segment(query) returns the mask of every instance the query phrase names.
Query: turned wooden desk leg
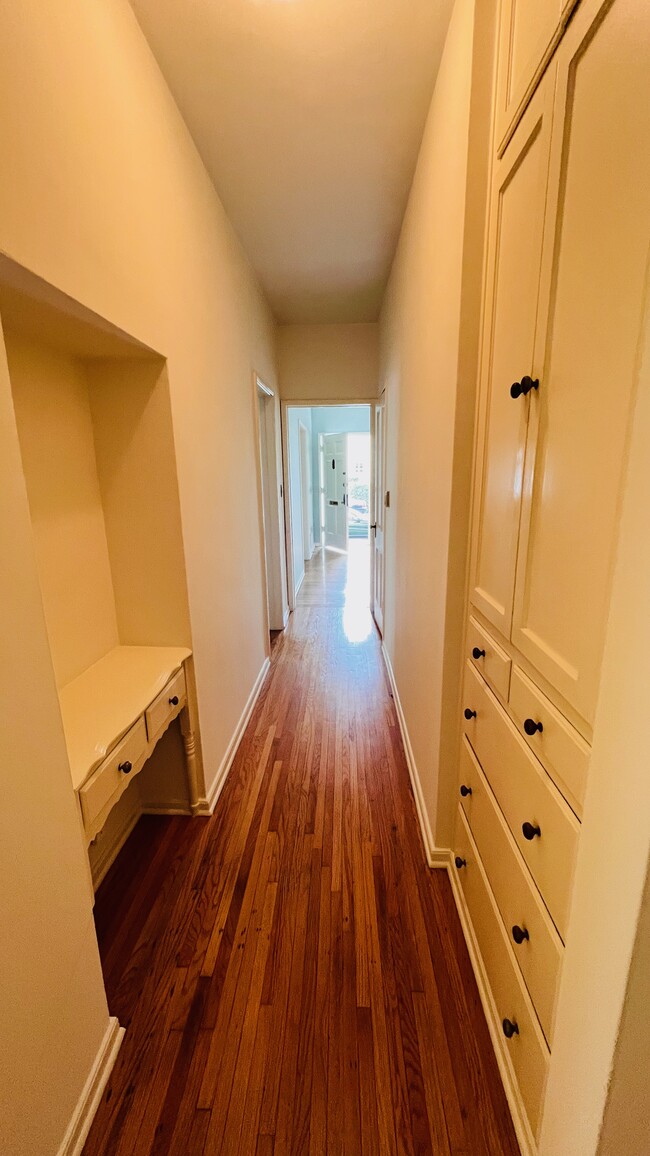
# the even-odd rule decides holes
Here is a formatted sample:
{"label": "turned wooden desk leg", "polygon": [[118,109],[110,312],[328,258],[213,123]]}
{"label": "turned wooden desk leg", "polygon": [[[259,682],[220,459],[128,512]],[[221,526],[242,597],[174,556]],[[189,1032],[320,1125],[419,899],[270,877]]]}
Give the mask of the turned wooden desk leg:
{"label": "turned wooden desk leg", "polygon": [[191,807],[195,808],[199,800],[197,751],[195,734],[192,728],[190,714],[187,705],[180,713],[180,724],[184,743]]}

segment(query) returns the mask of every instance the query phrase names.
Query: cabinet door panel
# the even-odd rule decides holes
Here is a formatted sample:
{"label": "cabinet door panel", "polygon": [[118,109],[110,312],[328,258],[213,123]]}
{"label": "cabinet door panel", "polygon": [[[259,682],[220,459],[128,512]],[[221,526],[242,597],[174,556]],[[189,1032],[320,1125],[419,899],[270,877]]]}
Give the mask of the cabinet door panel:
{"label": "cabinet door panel", "polygon": [[543,362],[539,395],[532,397],[512,640],[529,660],[591,726],[593,722],[613,566],[629,422],[634,398],[639,342],[646,299],[650,219],[650,28],[646,0],[617,0],[612,6],[593,3],[580,8],[558,51],[559,79],[555,114],[540,314],[547,320],[539,326],[536,359]]}
{"label": "cabinet door panel", "polygon": [[497,142],[502,152],[514,124],[532,91],[561,36],[563,29],[577,0],[502,0],[499,31],[499,63],[496,102],[497,106]]}
{"label": "cabinet door panel", "polygon": [[510,632],[529,397],[510,398],[510,386],[525,375],[535,376],[533,359],[550,136],[550,115],[552,103],[552,74],[548,75],[523,119],[503,159],[496,166],[492,193],[487,284],[484,307],[481,382],[482,407],[476,475],[477,493],[473,556],[472,601],[507,638]]}

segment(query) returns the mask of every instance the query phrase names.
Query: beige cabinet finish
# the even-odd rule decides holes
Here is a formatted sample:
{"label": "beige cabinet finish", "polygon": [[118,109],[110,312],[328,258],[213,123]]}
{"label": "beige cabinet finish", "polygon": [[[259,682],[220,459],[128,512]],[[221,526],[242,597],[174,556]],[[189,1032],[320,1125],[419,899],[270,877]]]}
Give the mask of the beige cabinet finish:
{"label": "beige cabinet finish", "polygon": [[79,789],[79,797],[84,826],[87,833],[101,828],[102,823],[119,798],[142,768],[150,752],[144,719],[140,717],[137,721],[86,783]]}
{"label": "beige cabinet finish", "polygon": [[472,556],[472,602],[509,639],[511,623],[526,436],[530,396],[512,400],[510,387],[526,375],[535,377],[534,350],[550,137],[553,77],[550,72],[526,113],[504,158],[496,164],[492,190],[492,204],[488,256],[487,298],[484,305],[481,376],[482,401],[477,466],[476,520]]}
{"label": "beige cabinet finish", "polygon": [[508,698],[510,683],[511,659],[503,649],[475,619],[470,617],[467,632],[467,658],[480,672],[492,688],[505,703]]}
{"label": "beige cabinet finish", "polygon": [[[463,699],[465,708],[475,712],[476,717],[464,720],[464,732],[494,793],[516,843],[545,901],[562,939],[566,937],[572,883],[580,829],[578,821],[538,761],[531,754],[504,710],[471,665],[467,664]],[[526,837],[527,824],[541,833],[530,838]]]}
{"label": "beige cabinet finish", "polygon": [[155,743],[174,718],[178,715],[185,705],[187,696],[185,674],[183,667],[173,676],[146,712],[146,720],[147,732],[150,743]]}
{"label": "beige cabinet finish", "polygon": [[512,642],[589,724],[593,723],[607,614],[628,433],[638,371],[638,353],[646,298],[650,225],[650,78],[647,53],[638,49],[650,39],[647,8],[637,0],[617,0],[595,30],[577,16],[558,53],[559,74],[545,244],[543,289],[540,310],[547,318],[540,340],[541,385],[532,405],[524,481],[524,496]]}
{"label": "beige cabinet finish", "polygon": [[[589,765],[590,749],[586,742],[546,697],[518,667],[514,665],[510,684],[509,709],[524,740],[539,759],[575,812],[580,816],[582,812]],[[538,728],[533,734],[527,734],[525,727],[526,722],[535,724]]]}
{"label": "beige cabinet finish", "polygon": [[[461,808],[459,808],[456,826],[455,851],[464,864],[456,871],[464,895],[474,934],[490,989],[504,1055],[514,1071],[516,1080],[533,1133],[537,1134],[549,1063],[549,1053],[531,1001],[520,974],[478,853]],[[516,1026],[517,1032],[509,1040],[503,1035],[502,1021],[507,1019]]]}
{"label": "beige cabinet finish", "polygon": [[[521,971],[547,1041],[551,1045],[556,1001],[563,951],[562,943],[534,884],[519,854],[491,790],[467,741],[463,739],[461,750],[461,783],[472,792],[461,797],[461,805],[469,824],[507,933],[511,937],[514,956]],[[527,937],[517,941],[512,928],[519,928]]]}
{"label": "beige cabinet finish", "polygon": [[565,25],[578,0],[502,0],[499,25],[499,65],[496,98],[496,138],[500,153],[504,149],[514,126],[561,36]]}

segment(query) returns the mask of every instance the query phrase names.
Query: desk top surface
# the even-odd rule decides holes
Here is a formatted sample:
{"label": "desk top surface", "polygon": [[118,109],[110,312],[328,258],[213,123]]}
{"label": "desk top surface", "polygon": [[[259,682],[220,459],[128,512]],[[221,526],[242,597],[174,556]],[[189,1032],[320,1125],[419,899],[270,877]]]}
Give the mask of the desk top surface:
{"label": "desk top surface", "polygon": [[79,788],[136,720],[155,699],[171,676],[191,654],[190,649],[179,647],[120,646],[113,649],[58,692],[74,790]]}

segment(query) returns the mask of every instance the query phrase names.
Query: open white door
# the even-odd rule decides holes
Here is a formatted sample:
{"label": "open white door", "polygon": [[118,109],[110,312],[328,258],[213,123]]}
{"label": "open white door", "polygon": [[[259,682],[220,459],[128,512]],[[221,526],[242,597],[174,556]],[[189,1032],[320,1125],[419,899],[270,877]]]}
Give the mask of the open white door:
{"label": "open white door", "polygon": [[380,631],[383,635],[384,588],[384,537],[385,515],[384,493],[385,485],[385,429],[384,404],[380,403],[375,406],[373,476],[373,518],[371,526],[372,574],[372,614]]}
{"label": "open white door", "polygon": [[321,449],[323,461],[324,496],[324,546],[342,551],[347,551],[347,507],[346,484],[347,454],[347,436],[343,434],[322,434],[321,439]]}

